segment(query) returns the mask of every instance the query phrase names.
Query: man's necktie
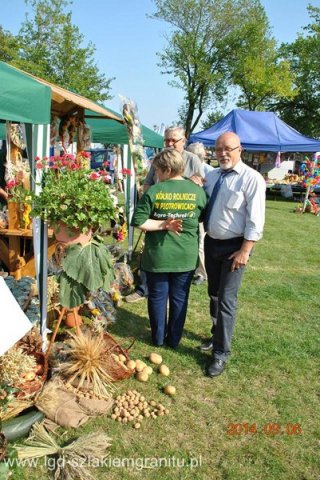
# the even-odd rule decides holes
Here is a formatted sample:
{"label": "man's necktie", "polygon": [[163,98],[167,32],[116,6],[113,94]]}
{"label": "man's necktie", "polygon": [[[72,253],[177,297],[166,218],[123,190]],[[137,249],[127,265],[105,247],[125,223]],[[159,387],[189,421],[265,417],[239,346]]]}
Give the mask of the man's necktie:
{"label": "man's necktie", "polygon": [[209,221],[213,206],[216,200],[218,193],[226,175],[227,175],[233,171],[234,170],[228,170],[226,171],[222,171],[216,183],[215,184],[213,189],[208,203],[205,210],[204,227],[205,231],[207,231],[209,225]]}

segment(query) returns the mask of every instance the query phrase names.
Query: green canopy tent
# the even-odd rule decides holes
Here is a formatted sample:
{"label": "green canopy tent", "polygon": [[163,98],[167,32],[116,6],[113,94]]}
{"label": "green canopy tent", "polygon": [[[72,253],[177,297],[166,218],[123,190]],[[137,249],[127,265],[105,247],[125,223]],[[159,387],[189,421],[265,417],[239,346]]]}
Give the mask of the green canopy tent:
{"label": "green canopy tent", "polygon": [[0,62],[0,119],[17,122],[32,124],[50,124],[51,92],[49,87],[40,83],[31,77],[19,70],[3,62]]}
{"label": "green canopy tent", "polygon": [[[92,133],[92,142],[95,143],[109,144],[118,145],[116,144],[124,145],[128,145],[128,132],[125,125],[106,119],[101,119],[99,115],[89,110],[85,110],[85,120],[91,129]],[[141,130],[144,142],[144,146],[163,149],[163,137],[149,128],[141,124]],[[115,112],[112,113],[119,115]]]}

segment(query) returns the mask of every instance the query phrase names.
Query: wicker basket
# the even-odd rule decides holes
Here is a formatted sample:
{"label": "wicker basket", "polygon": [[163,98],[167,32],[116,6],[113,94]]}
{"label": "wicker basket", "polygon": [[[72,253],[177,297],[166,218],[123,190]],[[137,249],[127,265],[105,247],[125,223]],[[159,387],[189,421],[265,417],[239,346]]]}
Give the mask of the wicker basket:
{"label": "wicker basket", "polygon": [[129,351],[135,342],[135,338],[130,338],[131,342],[127,348],[122,347],[109,333],[105,332],[103,335],[106,345],[106,362],[105,369],[112,379],[114,381],[118,381],[123,380],[130,377],[133,373],[133,371],[125,367],[115,360],[112,354],[118,355],[123,354],[128,362],[129,358]]}
{"label": "wicker basket", "polygon": [[48,362],[46,357],[43,353],[39,352],[33,352],[29,354],[35,357],[37,365],[41,365],[42,367],[41,371],[37,374],[35,379],[31,381],[25,382],[15,386],[20,389],[15,396],[20,399],[31,399],[42,389],[43,385],[47,378],[48,370]]}

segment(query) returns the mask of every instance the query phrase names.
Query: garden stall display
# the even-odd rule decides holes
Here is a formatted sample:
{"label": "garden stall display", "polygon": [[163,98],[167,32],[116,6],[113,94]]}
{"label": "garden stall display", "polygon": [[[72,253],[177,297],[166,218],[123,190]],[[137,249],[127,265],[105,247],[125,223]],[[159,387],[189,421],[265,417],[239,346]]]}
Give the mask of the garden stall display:
{"label": "garden stall display", "polygon": [[[85,109],[89,109],[101,115],[102,117],[122,122],[122,118],[102,106],[81,96],[18,69],[1,61],[0,63],[1,90],[0,95],[0,121],[19,123],[24,123],[26,132],[26,147],[30,164],[31,176],[31,189],[35,191],[36,187],[32,179],[37,178],[34,160],[37,155],[41,159],[49,154],[50,137],[59,135],[59,130],[55,129],[59,118],[61,126],[60,134],[65,138],[65,129],[69,135],[74,134],[74,128],[78,129],[78,136],[83,125]],[[48,237],[47,228],[44,223],[33,221],[33,232],[14,229],[0,229],[0,259],[14,276],[17,270],[19,275],[23,275],[22,267],[29,259],[20,258],[20,243],[22,238],[33,238],[41,305],[42,328],[43,332],[46,324],[46,288]],[[17,253],[14,265],[9,263],[13,254],[8,251]]]}

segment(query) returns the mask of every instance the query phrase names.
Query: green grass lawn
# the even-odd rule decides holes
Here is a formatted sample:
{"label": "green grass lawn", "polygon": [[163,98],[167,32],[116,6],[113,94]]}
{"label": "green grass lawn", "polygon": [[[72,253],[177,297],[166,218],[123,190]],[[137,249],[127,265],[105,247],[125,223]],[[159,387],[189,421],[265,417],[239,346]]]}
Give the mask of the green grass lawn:
{"label": "green grass lawn", "polygon": [[[192,286],[184,337],[177,351],[166,348],[158,349],[171,370],[170,381],[177,389],[177,394],[173,399],[164,395],[161,388],[169,381],[155,372],[146,384],[139,383],[134,378],[118,383],[119,394],[131,388],[138,390],[147,398],[162,402],[170,411],[169,415],[143,421],[141,429],[137,430],[106,417],[91,419],[81,430],[69,432],[73,436],[101,428],[113,439],[107,466],[93,470],[94,479],[134,479],[265,480],[315,480],[320,478],[319,431],[319,331],[320,309],[319,280],[319,218],[310,214],[300,215],[293,213],[294,203],[283,201],[268,201],[265,234],[263,240],[258,243],[245,275],[239,297],[238,317],[234,334],[232,356],[224,373],[216,379],[208,379],[203,373],[210,354],[202,353],[196,348],[202,339],[209,335],[210,325],[206,285]],[[133,304],[122,304],[118,311],[117,322],[110,332],[125,344],[128,336],[134,336],[136,341],[131,351],[131,358],[143,358],[156,349],[151,346],[146,301]],[[13,479],[49,479],[45,468],[16,469]]]}

